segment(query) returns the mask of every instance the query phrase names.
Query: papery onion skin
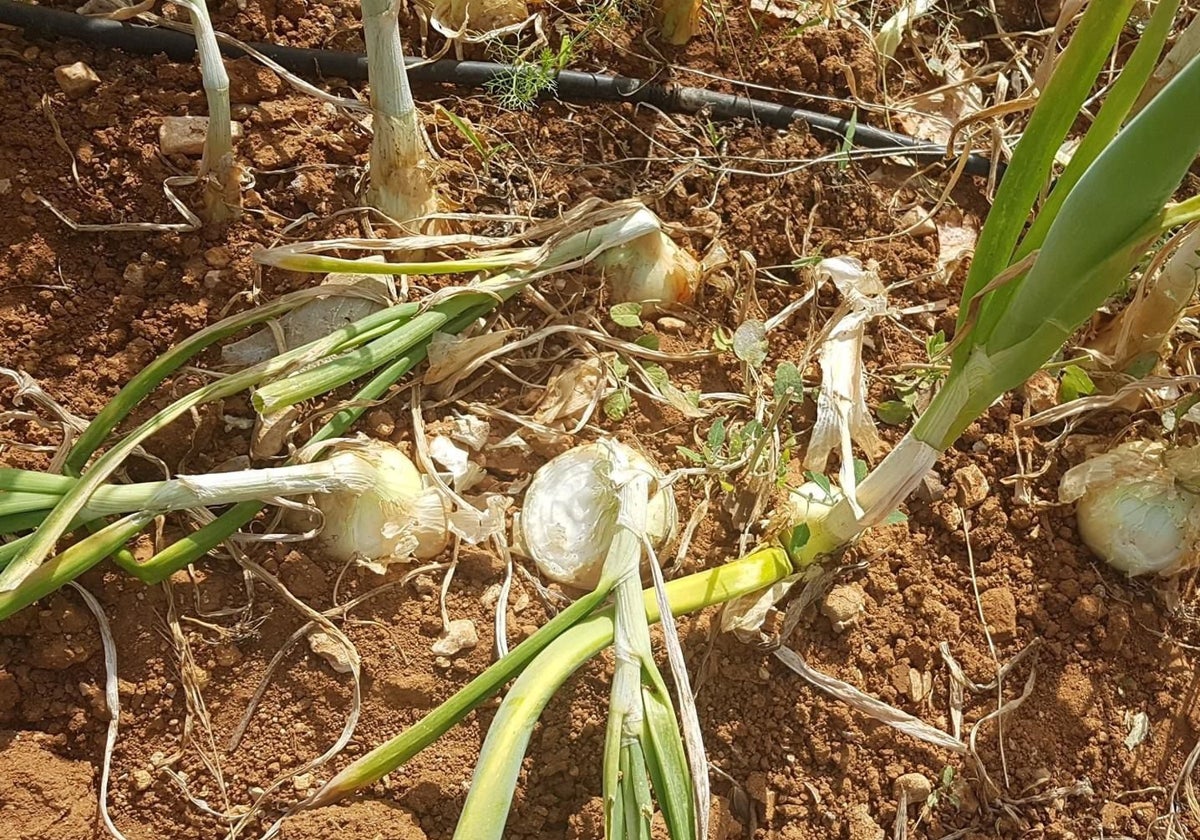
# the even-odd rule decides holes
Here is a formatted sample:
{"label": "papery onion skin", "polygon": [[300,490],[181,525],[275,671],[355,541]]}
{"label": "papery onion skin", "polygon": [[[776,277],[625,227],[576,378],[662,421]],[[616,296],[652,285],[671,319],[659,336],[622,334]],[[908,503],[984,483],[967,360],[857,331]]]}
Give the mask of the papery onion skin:
{"label": "papery onion skin", "polygon": [[1059,500],[1064,503],[1077,502],[1077,526],[1083,544],[1112,567],[1131,576],[1147,574],[1172,575],[1195,565],[1197,544],[1200,539],[1200,498],[1188,489],[1197,479],[1197,450],[1193,448],[1171,448],[1161,441],[1130,440],[1073,467],[1065,473],[1059,487]]}
{"label": "papery onion skin", "polygon": [[[618,515],[617,496],[609,470],[626,465],[651,472],[657,479],[661,477],[657,469],[635,450],[616,441],[605,441],[576,447],[555,457],[537,471],[527,491],[520,521],[524,549],[548,579],[582,589],[593,588],[599,580]],[[647,513],[647,535],[652,545],[660,545],[673,535],[677,522],[677,511],[670,489],[660,489],[650,497]]]}
{"label": "papery onion skin", "polygon": [[390,445],[372,442],[348,451],[371,462],[380,478],[375,488],[359,495],[345,494],[323,494],[315,498],[315,503],[325,517],[320,539],[331,555],[339,560],[363,559],[373,561],[410,556],[423,559],[435,556],[443,550],[448,540],[445,512],[439,499],[432,498],[414,464],[401,452]]}
{"label": "papery onion skin", "polygon": [[1079,534],[1087,547],[1112,567],[1131,576],[1146,574],[1171,575],[1192,565],[1195,557],[1195,530],[1192,521],[1198,501],[1196,496],[1171,484],[1158,481],[1124,481],[1089,490],[1079,501],[1076,514]]}
{"label": "papery onion skin", "polygon": [[699,262],[662,231],[655,231],[604,252],[594,260],[602,270],[609,287],[611,300],[616,303],[635,302],[651,308],[658,304],[685,303],[691,300],[700,281],[701,269]]}

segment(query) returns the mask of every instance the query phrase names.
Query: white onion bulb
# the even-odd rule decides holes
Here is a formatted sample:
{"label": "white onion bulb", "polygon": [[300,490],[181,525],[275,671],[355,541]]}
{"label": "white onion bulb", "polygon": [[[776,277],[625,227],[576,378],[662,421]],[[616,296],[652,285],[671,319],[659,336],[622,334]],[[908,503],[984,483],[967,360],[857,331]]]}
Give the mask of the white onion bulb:
{"label": "white onion bulb", "polygon": [[[657,468],[635,450],[613,439],[576,447],[553,458],[537,471],[526,493],[520,520],[524,549],[545,576],[553,580],[580,588],[593,588],[598,581],[615,528],[618,512],[617,486],[614,479],[630,469],[649,472],[657,483],[662,477]],[[647,535],[652,545],[659,546],[673,536],[677,523],[677,510],[670,489],[658,488],[652,490],[647,510]]]}
{"label": "white onion bulb", "polygon": [[378,478],[373,488],[363,493],[334,493],[318,495],[313,499],[325,518],[320,539],[332,557],[344,561],[356,559],[381,572],[389,561],[406,559],[411,556],[421,559],[432,557],[441,552],[448,540],[447,519],[444,503],[435,490],[426,487],[419,471],[407,457],[393,446],[374,440],[341,451],[365,460],[374,470]]}
{"label": "white onion bulb", "polygon": [[1131,576],[1146,574],[1171,575],[1194,565],[1200,528],[1200,498],[1180,484],[1180,480],[1192,478],[1187,465],[1192,460],[1178,452],[1169,452],[1163,444],[1135,440],[1078,465],[1064,475],[1060,488],[1060,499],[1065,502],[1077,501],[1076,517],[1080,537],[1090,550],[1114,568]]}
{"label": "white onion bulb", "polygon": [[638,237],[622,245],[606,250],[596,257],[594,262],[602,271],[610,290],[611,300],[616,303],[635,302],[651,307],[655,305],[690,301],[700,281],[701,267],[698,261],[661,231],[655,231]]}

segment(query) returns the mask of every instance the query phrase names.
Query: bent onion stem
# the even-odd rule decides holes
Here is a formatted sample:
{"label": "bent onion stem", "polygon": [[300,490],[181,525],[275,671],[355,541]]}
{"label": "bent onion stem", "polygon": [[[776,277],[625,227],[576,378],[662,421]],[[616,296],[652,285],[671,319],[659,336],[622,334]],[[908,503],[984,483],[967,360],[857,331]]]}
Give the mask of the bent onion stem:
{"label": "bent onion stem", "polygon": [[[152,584],[160,582],[214,549],[253,519],[265,506],[259,502],[251,501],[236,505],[196,531],[176,541],[144,562],[138,562],[128,553],[113,557],[119,566],[145,583]],[[357,392],[346,407],[339,410],[310,438],[310,444],[342,436],[372,403],[384,395],[391,386],[425,358],[428,342],[424,342],[392,362],[380,371]],[[477,315],[469,313],[447,325],[447,331],[457,333],[466,327]]]}
{"label": "bent onion stem", "polygon": [[[455,836],[472,840],[497,840],[503,835],[504,817],[510,807],[520,768],[534,725],[549,700],[578,668],[614,641],[614,614],[610,608],[577,624],[547,646],[534,667],[524,670],[506,696],[489,728]],[[768,547],[725,565],[669,582],[665,586],[672,613],[679,616],[769,587],[792,573],[793,567],[784,551]],[[643,591],[643,605],[649,622],[661,619],[653,589]],[[379,776],[398,767],[398,763],[383,769]]]}
{"label": "bent onion stem", "polygon": [[[331,804],[400,767],[504,686],[515,674],[522,673],[509,696],[521,685],[525,688],[511,704],[506,700],[489,730],[474,778],[487,780],[487,784],[473,786],[467,800],[481,803],[470,810],[481,833],[459,835],[474,838],[496,837],[503,829],[503,821],[496,816],[507,812],[524,750],[538,715],[550,697],[579,666],[613,641],[613,615],[610,609],[584,619],[605,597],[598,589],[574,603],[413,726],[358,759],[334,777],[307,803],[311,808]],[[665,585],[673,614],[682,615],[768,587],[792,573],[792,565],[782,549],[767,548],[725,565],[669,582]],[[655,623],[660,617],[653,589],[643,594],[648,619]],[[525,668],[543,648],[550,654],[538,659],[538,668]]]}

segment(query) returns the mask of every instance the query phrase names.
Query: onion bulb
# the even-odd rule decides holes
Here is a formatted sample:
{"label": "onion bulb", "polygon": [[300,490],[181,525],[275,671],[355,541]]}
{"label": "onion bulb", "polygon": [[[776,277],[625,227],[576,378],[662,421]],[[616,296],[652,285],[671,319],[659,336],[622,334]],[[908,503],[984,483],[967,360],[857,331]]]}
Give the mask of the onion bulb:
{"label": "onion bulb", "polygon": [[1058,495],[1063,502],[1077,501],[1076,517],[1079,534],[1085,546],[1111,566],[1131,576],[1146,574],[1171,575],[1195,565],[1197,540],[1200,536],[1200,497],[1189,489],[1197,477],[1196,463],[1197,449],[1168,450],[1162,442],[1132,441],[1074,467],[1064,475]]}
{"label": "onion bulb", "polygon": [[692,299],[702,274],[700,263],[662,231],[658,230],[640,236],[622,245],[606,250],[596,257],[594,262],[600,269],[609,285],[611,299],[614,303],[635,302],[651,308],[658,304],[685,303]]}
{"label": "onion bulb", "polygon": [[[655,466],[634,449],[617,441],[607,440],[576,447],[553,458],[537,471],[526,493],[520,521],[524,549],[547,578],[582,589],[594,588],[598,581],[617,523],[619,481],[632,471],[649,472],[657,485],[663,477]],[[673,535],[677,524],[677,511],[671,490],[653,485],[647,509],[646,534],[652,546],[660,546]]]}
{"label": "onion bulb", "polygon": [[448,541],[447,516],[444,504],[436,490],[426,487],[419,471],[405,455],[391,445],[366,439],[340,450],[364,461],[372,468],[377,478],[372,488],[362,493],[338,492],[315,496],[313,500],[325,519],[320,539],[332,557],[341,561],[358,560],[379,573],[384,571],[388,563],[413,557],[424,559],[439,554]]}

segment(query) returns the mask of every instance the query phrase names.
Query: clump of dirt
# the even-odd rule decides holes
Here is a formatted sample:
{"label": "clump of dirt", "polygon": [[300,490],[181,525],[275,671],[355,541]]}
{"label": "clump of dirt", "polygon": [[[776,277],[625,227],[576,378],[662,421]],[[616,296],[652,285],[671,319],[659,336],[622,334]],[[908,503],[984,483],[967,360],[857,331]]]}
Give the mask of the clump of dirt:
{"label": "clump of dirt", "polygon": [[96,836],[97,806],[94,780],[95,772],[90,762],[69,760],[59,756],[53,747],[54,739],[37,732],[0,731],[0,824],[6,827],[6,836],[19,840],[88,840]]}
{"label": "clump of dirt", "polygon": [[345,805],[332,806],[302,813],[285,822],[279,836],[283,840],[311,840],[315,838],[350,837],[383,840],[427,840],[426,835],[421,829],[412,813],[392,803],[375,800],[365,800]]}

